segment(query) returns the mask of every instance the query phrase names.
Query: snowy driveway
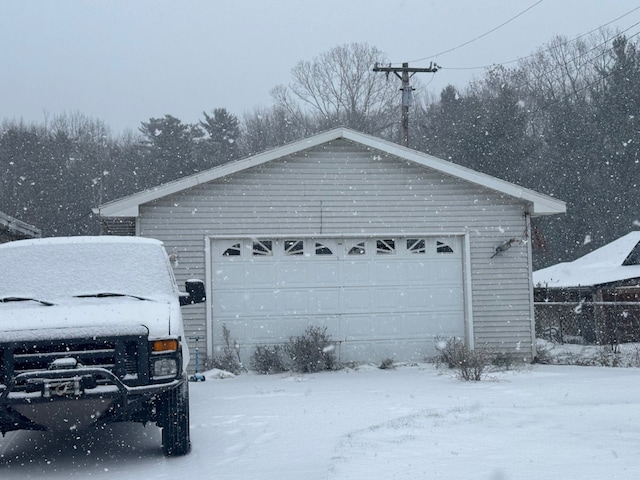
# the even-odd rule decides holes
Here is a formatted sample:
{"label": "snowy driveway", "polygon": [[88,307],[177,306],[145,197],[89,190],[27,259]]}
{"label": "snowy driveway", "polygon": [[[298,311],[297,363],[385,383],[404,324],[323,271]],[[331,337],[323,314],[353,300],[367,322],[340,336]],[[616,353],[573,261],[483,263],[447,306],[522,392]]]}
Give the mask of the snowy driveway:
{"label": "snowy driveway", "polygon": [[191,384],[192,432],[193,450],[187,457],[166,459],[161,452],[159,430],[153,426],[117,425],[76,438],[29,432],[12,432],[0,441],[0,478],[4,480],[41,478],[142,479],[321,479],[537,479],[543,478],[640,479],[640,369],[618,369],[591,367],[537,366],[521,371],[493,375],[493,379],[471,384],[453,379],[448,371],[437,370],[429,364],[384,370],[371,367],[301,376],[285,375],[268,376],[244,375],[236,378]]}

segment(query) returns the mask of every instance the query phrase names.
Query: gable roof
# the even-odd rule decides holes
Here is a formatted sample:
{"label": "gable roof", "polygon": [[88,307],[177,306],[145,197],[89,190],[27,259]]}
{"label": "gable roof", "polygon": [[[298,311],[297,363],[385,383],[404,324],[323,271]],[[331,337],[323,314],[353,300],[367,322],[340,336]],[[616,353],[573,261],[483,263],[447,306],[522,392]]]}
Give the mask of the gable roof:
{"label": "gable roof", "polygon": [[585,287],[599,285],[636,278],[640,278],[640,265],[638,255],[640,247],[640,231],[634,231],[571,262],[564,262],[533,272],[533,285],[551,288]]}
{"label": "gable roof", "polygon": [[326,132],[242,159],[223,164],[202,172],[189,176],[119,199],[101,205],[93,211],[103,217],[137,217],[139,213],[139,206],[149,202],[229,175],[247,169],[339,139],[345,139],[375,150],[404,159],[434,170],[530,203],[530,214],[537,216],[566,212],[566,206],[564,202],[505,181],[403,146],[345,128],[336,128]]}

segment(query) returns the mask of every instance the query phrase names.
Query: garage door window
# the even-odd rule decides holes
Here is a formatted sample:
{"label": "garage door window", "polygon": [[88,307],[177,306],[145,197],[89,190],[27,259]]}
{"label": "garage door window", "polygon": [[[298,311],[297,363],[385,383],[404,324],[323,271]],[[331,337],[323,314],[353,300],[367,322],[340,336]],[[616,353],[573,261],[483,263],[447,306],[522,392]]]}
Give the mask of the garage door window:
{"label": "garage door window", "polygon": [[378,239],[376,242],[376,254],[379,255],[396,254],[395,239]]}
{"label": "garage door window", "polygon": [[451,246],[443,242],[437,240],[436,245],[436,249],[437,253],[444,253],[442,254],[454,253],[454,252]]}
{"label": "garage door window", "polygon": [[284,244],[284,252],[285,256],[289,256],[304,255],[304,244],[303,240],[286,240]]}
{"label": "garage door window", "polygon": [[333,255],[332,251],[329,247],[322,243],[316,241],[315,246],[315,251],[316,255]]}
{"label": "garage door window", "polygon": [[272,240],[257,240],[253,242],[253,256],[273,256]]}
{"label": "garage door window", "polygon": [[366,249],[364,240],[351,247],[348,252],[348,255],[365,255],[366,253]]}
{"label": "garage door window", "polygon": [[410,238],[406,240],[407,251],[412,254],[426,254],[426,243],[425,239],[415,238]]}
{"label": "garage door window", "polygon": [[240,256],[241,254],[241,245],[240,243],[236,243],[231,246],[224,251],[222,255],[225,256]]}

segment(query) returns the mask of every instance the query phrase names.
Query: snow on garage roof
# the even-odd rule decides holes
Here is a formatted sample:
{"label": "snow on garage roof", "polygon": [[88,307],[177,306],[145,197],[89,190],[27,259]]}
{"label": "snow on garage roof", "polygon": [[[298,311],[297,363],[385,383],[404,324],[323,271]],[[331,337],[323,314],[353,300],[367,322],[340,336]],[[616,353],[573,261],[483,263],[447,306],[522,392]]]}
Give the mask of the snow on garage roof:
{"label": "snow on garage roof", "polygon": [[537,271],[533,273],[534,286],[551,288],[584,287],[599,285],[636,278],[640,278],[640,231],[634,231],[602,247],[571,262],[564,262]]}
{"label": "snow on garage roof", "polygon": [[567,210],[564,202],[505,181],[403,146],[345,128],[337,128],[250,157],[226,163],[196,174],[101,205],[92,211],[103,217],[137,217],[139,213],[139,206],[152,201],[225,176],[283,157],[296,154],[302,151],[339,139],[345,139],[372,149],[407,160],[442,173],[446,174],[524,201],[530,204],[529,213],[535,216],[563,213]]}

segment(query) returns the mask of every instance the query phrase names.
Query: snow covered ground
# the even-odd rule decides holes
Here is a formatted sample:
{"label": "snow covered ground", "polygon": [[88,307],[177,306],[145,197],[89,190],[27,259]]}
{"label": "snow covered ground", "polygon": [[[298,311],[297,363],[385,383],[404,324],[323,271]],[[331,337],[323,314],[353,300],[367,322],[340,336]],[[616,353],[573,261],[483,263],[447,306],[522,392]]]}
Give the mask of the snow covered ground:
{"label": "snow covered ground", "polygon": [[250,374],[220,379],[211,371],[206,382],[191,383],[192,452],[183,458],[166,458],[161,454],[159,430],[155,426],[115,425],[74,438],[31,432],[12,432],[0,441],[0,479],[189,479],[441,479],[640,479],[640,368],[616,368],[555,365],[537,365],[491,375],[482,382],[465,382],[455,379],[452,372],[426,363],[381,370],[373,366],[304,375],[285,374],[269,376]]}

